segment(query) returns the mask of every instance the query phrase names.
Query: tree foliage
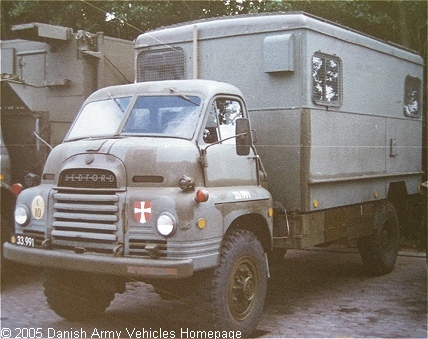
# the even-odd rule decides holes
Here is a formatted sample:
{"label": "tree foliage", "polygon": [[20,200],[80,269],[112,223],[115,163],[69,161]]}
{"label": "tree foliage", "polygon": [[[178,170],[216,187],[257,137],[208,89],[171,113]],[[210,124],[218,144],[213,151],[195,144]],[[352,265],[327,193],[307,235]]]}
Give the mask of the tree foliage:
{"label": "tree foliage", "polygon": [[2,14],[2,39],[8,39],[11,35],[11,25],[32,22],[40,22],[71,27],[76,31],[81,29],[93,32],[102,31],[107,35],[132,40],[136,38],[141,32],[176,23],[205,18],[242,14],[287,11],[304,11],[382,39],[403,45],[418,51],[425,55],[427,39],[426,33],[427,1],[359,1],[353,0],[331,1],[284,1],[280,0],[264,1],[260,0],[186,1],[181,0],[145,1],[39,1],[30,0],[13,1],[3,0],[1,4]]}

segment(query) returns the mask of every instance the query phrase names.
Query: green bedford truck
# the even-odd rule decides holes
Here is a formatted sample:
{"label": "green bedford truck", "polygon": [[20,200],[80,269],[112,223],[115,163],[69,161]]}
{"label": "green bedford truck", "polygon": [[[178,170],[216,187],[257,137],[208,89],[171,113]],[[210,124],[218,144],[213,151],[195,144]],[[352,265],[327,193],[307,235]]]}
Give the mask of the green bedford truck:
{"label": "green bedford truck", "polygon": [[85,318],[102,313],[117,292],[124,292],[128,279],[138,279],[150,283],[163,298],[196,297],[201,315],[210,315],[200,323],[219,330],[238,331],[246,338],[254,331],[263,308],[270,263],[284,257],[286,250],[328,244],[343,238],[359,250],[363,265],[370,274],[386,274],[394,268],[399,246],[400,221],[405,221],[407,196],[416,194],[422,178],[422,106],[423,59],[415,53],[303,13],[291,13],[223,18],[180,24],[141,34],[135,41],[135,84],[101,89],[88,98],[63,143],[52,151],[44,168],[41,185],[23,191],[18,198],[15,213],[15,235],[4,247],[5,256],[16,261],[47,268],[45,291],[50,308],[65,318]]}
{"label": "green bedford truck", "polygon": [[103,312],[117,292],[123,292],[128,278],[136,278],[152,284],[163,297],[184,296],[197,289],[209,310],[214,327],[225,330],[235,330],[247,335],[252,332],[263,309],[268,277],[267,255],[272,246],[273,203],[270,193],[260,185],[264,176],[259,159],[251,141],[251,133],[243,96],[237,88],[224,83],[200,80],[186,80],[141,83],[104,88],[91,95],[87,100],[63,143],[52,150],[45,166],[41,185],[25,190],[20,195],[15,210],[16,232],[3,251],[9,259],[47,268],[45,291],[49,305],[61,316],[73,319],[85,319]]}

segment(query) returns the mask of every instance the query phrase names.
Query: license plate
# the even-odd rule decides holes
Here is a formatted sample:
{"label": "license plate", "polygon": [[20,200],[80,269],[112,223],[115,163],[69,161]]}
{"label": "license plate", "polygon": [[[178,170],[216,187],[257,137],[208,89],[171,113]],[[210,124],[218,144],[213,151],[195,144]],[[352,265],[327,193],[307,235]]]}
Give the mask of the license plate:
{"label": "license plate", "polygon": [[35,241],[34,237],[21,235],[17,235],[16,238],[16,245],[28,247],[34,247],[35,245]]}

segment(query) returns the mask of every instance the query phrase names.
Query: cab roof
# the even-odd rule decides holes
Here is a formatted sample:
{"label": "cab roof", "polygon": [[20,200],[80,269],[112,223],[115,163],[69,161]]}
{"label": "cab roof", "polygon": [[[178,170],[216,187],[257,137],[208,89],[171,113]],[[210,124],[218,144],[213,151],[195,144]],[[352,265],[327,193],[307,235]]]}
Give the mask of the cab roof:
{"label": "cab roof", "polygon": [[236,87],[227,83],[209,80],[167,80],[163,81],[142,82],[124,85],[106,87],[99,90],[90,95],[86,101],[96,101],[115,97],[141,95],[161,95],[176,94],[197,95],[203,97],[211,97],[218,94],[223,94],[243,97],[242,92]]}

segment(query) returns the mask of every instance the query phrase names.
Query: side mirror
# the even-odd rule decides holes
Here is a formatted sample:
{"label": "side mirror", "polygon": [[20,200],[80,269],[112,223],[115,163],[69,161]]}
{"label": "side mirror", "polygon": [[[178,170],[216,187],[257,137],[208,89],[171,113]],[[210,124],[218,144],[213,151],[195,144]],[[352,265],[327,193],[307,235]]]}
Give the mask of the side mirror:
{"label": "side mirror", "polygon": [[249,155],[251,146],[252,144],[252,137],[250,128],[249,119],[245,118],[239,118],[235,120],[236,126],[236,149],[237,155],[243,156],[248,155]]}

